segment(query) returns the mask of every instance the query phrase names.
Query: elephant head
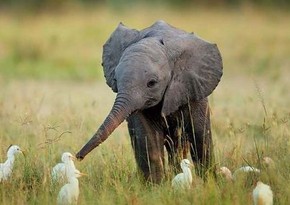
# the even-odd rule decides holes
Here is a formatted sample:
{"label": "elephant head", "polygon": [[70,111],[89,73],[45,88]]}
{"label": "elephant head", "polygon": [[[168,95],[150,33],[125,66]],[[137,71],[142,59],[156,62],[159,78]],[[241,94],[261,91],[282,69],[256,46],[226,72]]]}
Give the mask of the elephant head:
{"label": "elephant head", "polygon": [[131,114],[136,111],[146,109],[161,104],[161,108],[160,115],[167,116],[189,101],[199,100],[209,96],[218,84],[222,75],[222,58],[216,45],[203,40],[193,33],[189,33],[173,27],[163,21],[156,21],[152,26],[140,31],[127,28],[121,22],[113,33],[103,47],[103,67],[106,80],[107,83],[117,95],[112,109],[99,129],[84,147],[80,151],[76,157],[81,160],[93,149],[101,143]]}

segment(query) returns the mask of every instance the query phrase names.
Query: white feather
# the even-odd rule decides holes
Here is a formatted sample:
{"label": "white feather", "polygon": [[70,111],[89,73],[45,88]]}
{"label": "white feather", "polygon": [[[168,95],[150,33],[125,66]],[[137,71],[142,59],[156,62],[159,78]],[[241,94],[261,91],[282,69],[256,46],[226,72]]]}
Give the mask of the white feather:
{"label": "white feather", "polygon": [[75,166],[73,161],[74,157],[71,153],[67,152],[64,152],[62,155],[62,163],[58,163],[58,164],[54,166],[51,172],[51,176],[53,181],[56,182],[56,181],[60,182],[64,182],[65,181],[67,176],[66,175],[66,165],[71,166],[73,170],[74,168],[75,170]]}
{"label": "white feather", "polygon": [[241,167],[234,171],[233,176],[234,181],[238,176],[239,174],[244,173],[244,174],[253,173],[260,174],[260,170],[251,166],[245,166]]}
{"label": "white feather", "polygon": [[260,170],[256,168],[249,166],[244,166],[239,168],[234,171],[234,174],[232,174],[232,172],[226,167],[220,167],[219,172],[221,174],[229,181],[236,180],[239,174],[255,173],[259,174],[260,172]]}
{"label": "white feather", "polygon": [[51,175],[53,181],[64,181],[65,179],[65,164],[63,163],[58,163],[58,164],[54,166],[52,170]]}
{"label": "white feather", "polygon": [[270,186],[267,185],[259,181],[258,181],[256,186],[254,190],[253,191],[253,197],[254,205],[272,205],[273,203],[273,193],[270,187]]}
{"label": "white feather", "polygon": [[225,177],[226,179],[226,180],[230,181],[233,180],[232,172],[226,167],[221,167],[220,166],[219,173]]}
{"label": "white feather", "polygon": [[191,187],[192,181],[192,176],[190,168],[190,166],[192,166],[189,160],[187,159],[183,159],[180,164],[181,168],[183,172],[176,175],[173,179],[171,183],[173,188],[177,190],[178,189],[189,189]]}
{"label": "white feather", "polygon": [[241,171],[244,172],[253,172],[260,173],[260,170],[256,168],[249,166],[244,166],[239,168],[234,172],[236,173]]}
{"label": "white feather", "polygon": [[79,170],[74,169],[73,170],[72,167],[67,170],[67,175],[68,183],[63,186],[60,191],[57,198],[57,204],[60,205],[77,204],[78,199],[79,195],[79,183],[77,178],[83,175],[83,174],[78,171]]}
{"label": "white feather", "polygon": [[13,156],[17,153],[23,153],[19,146],[15,145],[11,145],[13,146],[10,146],[7,152],[7,159],[4,163],[0,163],[0,182],[8,179],[12,173],[14,163],[15,159],[15,156]]}

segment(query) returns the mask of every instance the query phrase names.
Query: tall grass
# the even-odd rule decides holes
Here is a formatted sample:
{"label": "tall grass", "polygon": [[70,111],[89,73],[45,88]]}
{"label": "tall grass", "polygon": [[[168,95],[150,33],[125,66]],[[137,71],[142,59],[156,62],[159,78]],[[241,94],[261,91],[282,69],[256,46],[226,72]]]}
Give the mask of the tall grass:
{"label": "tall grass", "polygon": [[[76,167],[90,176],[80,178],[80,193],[79,204],[130,204],[134,205],[155,204],[252,204],[251,193],[253,186],[252,181],[259,179],[273,188],[275,204],[287,204],[289,200],[290,162],[289,126],[290,114],[288,107],[290,99],[288,92],[289,58],[290,30],[287,19],[289,14],[277,11],[264,11],[248,8],[237,10],[200,10],[194,7],[183,11],[166,10],[161,8],[153,10],[146,8],[139,8],[138,12],[130,11],[115,13],[104,8],[93,8],[85,11],[77,9],[54,14],[46,13],[36,16],[0,13],[0,156],[1,162],[5,160],[7,147],[11,144],[17,144],[27,150],[26,158],[18,154],[13,174],[10,180],[0,184],[0,204],[55,204],[57,195],[61,185],[50,183],[50,170],[59,160],[63,151],[77,152],[103,121],[110,109],[114,99],[114,95],[104,82],[100,65],[101,59],[102,45],[119,22],[122,21],[129,26],[140,29],[149,25],[157,19],[164,19],[172,24],[189,31],[193,30],[201,36],[217,43],[223,56],[225,73],[219,86],[210,97],[215,154],[218,166],[227,166],[233,170],[243,165],[251,165],[262,169],[261,176],[252,176],[234,183],[229,183],[220,178],[215,181],[210,179],[204,185],[196,183],[189,192],[174,193],[170,186],[171,172],[161,185],[153,186],[145,183],[137,172],[125,122],[118,127],[109,139],[87,156],[83,162],[76,162]],[[265,168],[260,159],[265,156],[269,156],[277,163],[273,169]],[[150,12],[150,16],[141,17]]]}
{"label": "tall grass", "polygon": [[[174,193],[170,186],[171,175],[159,186],[152,186],[145,183],[142,178],[138,175],[125,122],[110,136],[108,140],[90,154],[84,161],[76,163],[76,167],[90,176],[80,178],[80,204],[223,204],[251,204],[251,192],[253,188],[252,182],[257,179],[261,179],[265,183],[270,184],[274,192],[276,204],[286,204],[289,199],[290,190],[288,184],[290,177],[289,173],[290,167],[288,162],[290,157],[289,140],[289,112],[279,112],[284,109],[274,111],[272,106],[266,105],[269,111],[269,115],[265,117],[254,87],[240,97],[245,101],[242,105],[238,105],[234,96],[235,87],[226,88],[222,85],[220,90],[213,96],[215,101],[212,107],[212,121],[216,160],[219,166],[227,166],[233,170],[243,165],[251,165],[262,169],[262,175],[232,184],[218,178],[217,182],[210,180],[203,185],[194,183],[194,187],[189,192],[179,193]],[[104,83],[95,83],[35,81],[22,81],[16,80],[1,86],[0,98],[1,112],[0,132],[1,140],[1,160],[5,160],[5,152],[8,144],[19,144],[22,148],[27,150],[25,158],[18,154],[15,167],[11,180],[0,185],[1,204],[27,204],[54,203],[61,184],[51,184],[50,177],[51,168],[60,160],[61,155],[64,151],[77,152],[103,120],[110,108],[114,97]],[[265,156],[271,156],[277,165],[274,169],[266,169],[260,160]],[[265,103],[275,100],[280,92],[270,92],[265,95]],[[229,84],[235,84],[234,80],[229,80]],[[271,90],[270,86],[265,86],[264,89]],[[228,107],[223,105],[225,99]]]}

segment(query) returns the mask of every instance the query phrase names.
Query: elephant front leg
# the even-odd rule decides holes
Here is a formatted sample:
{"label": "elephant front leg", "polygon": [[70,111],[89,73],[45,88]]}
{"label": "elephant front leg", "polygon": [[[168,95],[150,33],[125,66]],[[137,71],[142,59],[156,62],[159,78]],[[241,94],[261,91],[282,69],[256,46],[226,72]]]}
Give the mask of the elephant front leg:
{"label": "elephant front leg", "polygon": [[155,183],[160,183],[164,176],[164,135],[154,127],[150,121],[141,113],[137,113],[132,115],[127,119],[128,123],[128,127],[132,145],[138,167],[143,174],[146,180]]}

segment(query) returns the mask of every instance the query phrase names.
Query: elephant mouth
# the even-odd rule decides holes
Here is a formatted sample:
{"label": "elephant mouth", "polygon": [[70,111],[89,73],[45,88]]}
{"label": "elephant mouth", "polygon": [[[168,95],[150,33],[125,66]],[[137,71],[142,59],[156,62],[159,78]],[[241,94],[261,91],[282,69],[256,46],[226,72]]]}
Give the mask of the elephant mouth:
{"label": "elephant mouth", "polygon": [[153,102],[149,100],[148,99],[145,103],[145,106],[148,107],[152,106],[153,104]]}
{"label": "elephant mouth", "polygon": [[158,105],[158,100],[154,98],[150,98],[144,102],[146,103],[144,104],[146,108],[148,108],[156,105],[157,103]]}

